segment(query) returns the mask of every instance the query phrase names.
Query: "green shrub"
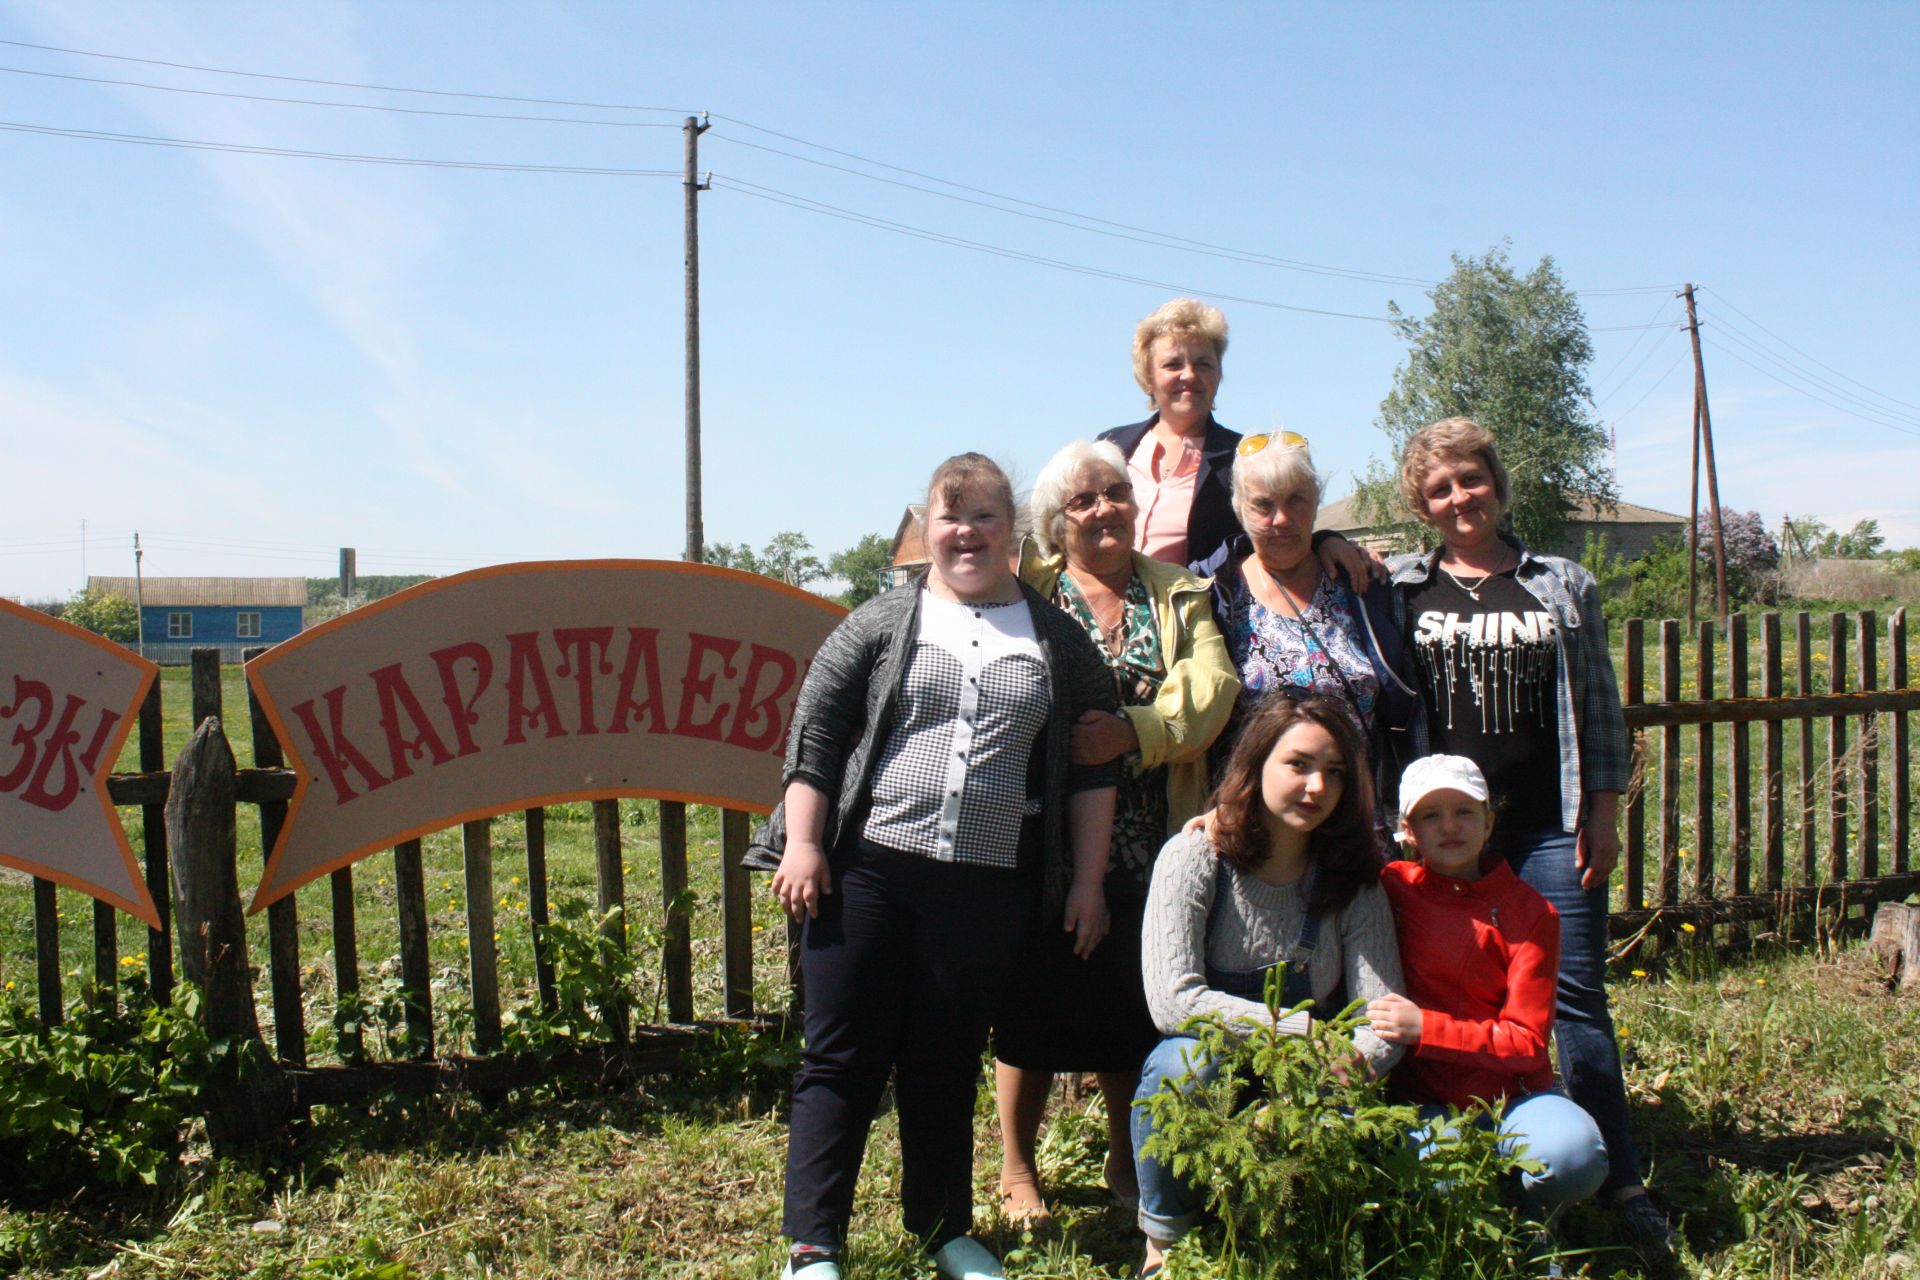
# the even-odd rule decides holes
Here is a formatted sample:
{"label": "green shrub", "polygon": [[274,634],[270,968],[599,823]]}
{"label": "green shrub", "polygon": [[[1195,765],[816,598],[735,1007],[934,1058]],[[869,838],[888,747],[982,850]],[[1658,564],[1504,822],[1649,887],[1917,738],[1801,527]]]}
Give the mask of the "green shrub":
{"label": "green shrub", "polygon": [[0,1005],[0,1187],[28,1196],[71,1193],[75,1188],[162,1184],[176,1173],[186,1124],[223,1046],[210,1043],[198,1019],[200,995],[191,985],[176,986],[171,1004],[156,1004],[136,977],[120,989],[125,1001],[118,1009],[89,990],[74,1005],[63,1023],[50,1027],[16,1001]]}
{"label": "green shrub", "polygon": [[1383,1275],[1514,1276],[1537,1228],[1525,1223],[1503,1198],[1504,1175],[1525,1163],[1501,1155],[1496,1133],[1474,1122],[1478,1113],[1457,1114],[1442,1122],[1425,1158],[1418,1157],[1407,1136],[1422,1125],[1416,1107],[1387,1102],[1382,1083],[1351,1067],[1359,1001],[1303,1038],[1278,1032],[1280,982],[1270,975],[1267,1000],[1272,1021],[1243,1038],[1214,1017],[1197,1020],[1188,1029],[1220,1068],[1214,1080],[1182,1091],[1170,1083],[1144,1102],[1156,1127],[1144,1149],[1199,1187],[1223,1230],[1218,1246],[1192,1235],[1170,1258],[1167,1280],[1247,1280],[1272,1275],[1356,1276]]}

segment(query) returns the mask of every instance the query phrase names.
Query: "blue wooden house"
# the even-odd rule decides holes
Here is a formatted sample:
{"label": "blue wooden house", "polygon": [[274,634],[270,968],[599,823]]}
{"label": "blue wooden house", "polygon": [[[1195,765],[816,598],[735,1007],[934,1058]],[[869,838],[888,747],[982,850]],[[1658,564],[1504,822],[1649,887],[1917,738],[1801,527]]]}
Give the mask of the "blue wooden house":
{"label": "blue wooden house", "polygon": [[273,645],[302,631],[308,590],[304,577],[269,578],[149,577],[138,585],[132,577],[89,577],[89,590],[117,595],[142,602],[143,643],[146,656],[159,663],[185,662],[195,647],[219,647],[224,661],[239,661],[245,649]]}

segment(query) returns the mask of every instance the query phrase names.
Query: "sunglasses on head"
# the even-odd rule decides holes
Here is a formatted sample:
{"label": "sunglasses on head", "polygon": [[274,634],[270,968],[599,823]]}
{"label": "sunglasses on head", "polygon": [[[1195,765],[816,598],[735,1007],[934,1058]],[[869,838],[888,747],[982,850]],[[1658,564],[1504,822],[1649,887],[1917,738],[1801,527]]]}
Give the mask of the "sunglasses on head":
{"label": "sunglasses on head", "polygon": [[1065,500],[1063,507],[1066,512],[1078,515],[1091,511],[1102,498],[1115,507],[1131,502],[1135,489],[1130,482],[1121,481],[1096,491],[1077,492]]}
{"label": "sunglasses on head", "polygon": [[1237,447],[1237,455],[1241,457],[1249,457],[1257,454],[1273,443],[1290,448],[1307,448],[1309,443],[1306,437],[1292,431],[1278,431],[1257,434],[1243,438]]}

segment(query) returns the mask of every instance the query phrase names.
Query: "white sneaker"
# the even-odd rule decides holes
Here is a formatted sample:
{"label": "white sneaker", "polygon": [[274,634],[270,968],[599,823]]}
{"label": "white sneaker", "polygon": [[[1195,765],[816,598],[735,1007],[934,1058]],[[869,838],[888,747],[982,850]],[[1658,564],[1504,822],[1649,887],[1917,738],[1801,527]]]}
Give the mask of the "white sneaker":
{"label": "white sneaker", "polygon": [[980,1241],[968,1236],[961,1236],[950,1240],[932,1255],[940,1275],[948,1280],[1005,1280],[1005,1273],[999,1260]]}
{"label": "white sneaker", "polygon": [[842,1273],[837,1260],[823,1260],[806,1263],[796,1270],[790,1257],[788,1262],[782,1273],[781,1280],[842,1280]]}

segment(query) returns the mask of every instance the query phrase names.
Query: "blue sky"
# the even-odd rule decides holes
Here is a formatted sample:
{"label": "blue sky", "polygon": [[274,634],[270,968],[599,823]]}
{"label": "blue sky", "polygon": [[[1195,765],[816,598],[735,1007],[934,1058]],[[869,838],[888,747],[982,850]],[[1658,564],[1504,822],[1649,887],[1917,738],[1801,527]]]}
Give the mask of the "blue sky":
{"label": "blue sky", "polygon": [[[1137,318],[1181,291],[1219,299],[1233,326],[1219,417],[1243,431],[1281,424],[1310,436],[1333,498],[1385,447],[1373,422],[1402,352],[1386,325],[1273,305],[1382,317],[1389,299],[1418,314],[1453,253],[1478,254],[1508,237],[1517,266],[1552,254],[1595,329],[1598,412],[1616,429],[1622,494],[1667,511],[1686,509],[1690,379],[1675,287],[1698,282],[1724,503],[1765,517],[1878,518],[1895,545],[1920,545],[1920,387],[1914,380],[1920,11],[1907,5],[927,5],[87,4],[13,0],[1,5],[0,111],[4,124],[367,156],[667,172],[681,169],[683,115],[711,111],[700,167],[716,176],[701,201],[707,538],[755,543],[796,528],[826,552],[893,525],[939,458],[975,447],[1030,475],[1065,440],[1143,415],[1127,348]],[[0,128],[0,425],[0,595],[64,596],[91,573],[127,574],[138,528],[149,574],[330,574],[340,545],[357,546],[361,573],[436,572],[527,558],[678,555],[683,544],[681,190],[677,177],[478,171],[136,145]],[[615,123],[571,124],[295,105],[211,93]],[[1026,256],[974,251],[817,211],[821,206]],[[495,95],[494,99],[350,89],[267,76]]]}

